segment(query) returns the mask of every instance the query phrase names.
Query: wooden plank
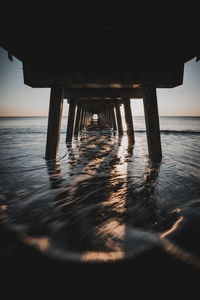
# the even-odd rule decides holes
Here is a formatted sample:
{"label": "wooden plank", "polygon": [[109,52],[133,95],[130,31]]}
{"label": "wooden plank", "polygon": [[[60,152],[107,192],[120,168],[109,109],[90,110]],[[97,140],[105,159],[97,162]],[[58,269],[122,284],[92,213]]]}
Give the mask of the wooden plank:
{"label": "wooden plank", "polygon": [[144,89],[144,100],[143,98],[144,108],[145,118],[147,135],[148,147],[149,155],[152,160],[158,162],[161,160],[162,154],[161,145],[160,132],[159,119],[158,110],[157,99],[156,90],[155,86],[146,86]]}
{"label": "wooden plank", "polygon": [[50,102],[49,108],[48,125],[47,135],[46,148],[46,152],[45,159],[49,160],[52,159],[56,159],[59,147],[60,132],[61,122],[63,103],[64,91],[64,87],[52,87],[51,89]]}

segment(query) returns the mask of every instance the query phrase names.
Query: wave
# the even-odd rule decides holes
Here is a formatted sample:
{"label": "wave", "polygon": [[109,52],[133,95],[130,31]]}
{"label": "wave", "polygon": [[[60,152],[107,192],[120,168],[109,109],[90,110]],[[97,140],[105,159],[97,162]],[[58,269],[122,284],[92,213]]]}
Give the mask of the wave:
{"label": "wave", "polygon": [[[6,133],[7,135],[15,133],[20,134],[46,134],[47,132],[47,130],[30,130],[21,130],[15,129],[13,130],[3,130],[3,134],[5,135]],[[173,130],[168,129],[166,130],[161,129],[160,132],[162,134],[176,134],[189,135],[191,134],[196,135],[200,135],[200,131],[194,130]],[[134,132],[139,133],[146,133],[146,129],[134,129]],[[61,134],[66,134],[66,130],[62,129],[61,130]],[[102,133],[105,133],[105,131],[102,131]],[[95,132],[95,130],[92,131]],[[98,130],[97,132],[99,132]],[[125,130],[124,132],[126,132]]]}
{"label": "wave", "polygon": [[161,133],[166,134],[192,134],[199,135],[200,133],[200,131],[186,130],[161,130]]}
{"label": "wave", "polygon": [[[181,134],[185,135],[188,134],[188,135],[192,134],[196,135],[200,135],[200,131],[186,130],[160,130],[160,133],[163,134]],[[135,132],[140,133],[146,133],[146,130],[135,130]]]}

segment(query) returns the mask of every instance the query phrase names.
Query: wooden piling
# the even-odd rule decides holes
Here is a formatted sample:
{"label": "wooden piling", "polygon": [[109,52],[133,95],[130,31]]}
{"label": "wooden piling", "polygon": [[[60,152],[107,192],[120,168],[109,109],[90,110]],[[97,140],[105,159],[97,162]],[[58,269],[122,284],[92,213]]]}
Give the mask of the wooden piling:
{"label": "wooden piling", "polygon": [[112,106],[111,109],[112,120],[112,124],[113,130],[117,130],[116,119],[114,110],[114,106]]}
{"label": "wooden piling", "polygon": [[106,109],[104,109],[102,113],[102,116],[104,127],[107,125],[108,125],[106,113]]}
{"label": "wooden piling", "polygon": [[86,107],[85,107],[83,115],[82,124],[82,130],[85,130],[86,128],[86,118],[87,112]]}
{"label": "wooden piling", "polygon": [[85,130],[87,130],[87,128],[89,121],[89,113],[90,112],[86,111],[85,124]]}
{"label": "wooden piling", "polygon": [[82,119],[82,130],[85,130],[85,126],[86,114],[86,107],[84,107],[84,109]]}
{"label": "wooden piling", "polygon": [[83,123],[84,113],[85,109],[83,105],[81,105],[81,109],[80,120],[80,130],[83,130]]}
{"label": "wooden piling", "polygon": [[45,159],[48,160],[52,159],[56,159],[59,147],[60,131],[62,114],[63,104],[64,92],[64,88],[60,86],[61,87],[52,87],[51,89],[50,102],[49,108],[48,125],[47,137],[46,146],[46,150]]}
{"label": "wooden piling", "polygon": [[74,135],[77,136],[79,132],[80,126],[80,122],[81,110],[81,106],[82,105],[78,104],[76,116],[75,127],[74,131]]}
{"label": "wooden piling", "polygon": [[106,121],[109,127],[112,127],[110,115],[109,108],[108,106],[105,111],[106,117]]}
{"label": "wooden piling", "polygon": [[129,139],[129,143],[130,142],[134,143],[135,141],[134,135],[134,131],[132,115],[130,103],[130,99],[125,99],[124,102],[124,107],[125,117],[127,129],[127,134]]}
{"label": "wooden piling", "polygon": [[115,107],[117,120],[118,130],[119,135],[122,135],[123,133],[122,120],[121,116],[120,105],[118,104],[116,104]]}
{"label": "wooden piling", "polygon": [[147,136],[148,146],[149,155],[152,160],[156,162],[158,162],[161,160],[162,154],[161,144],[160,133],[159,119],[158,110],[157,99],[156,90],[155,86],[145,86],[144,89],[144,96],[143,100],[145,117]]}
{"label": "wooden piling", "polygon": [[71,142],[73,137],[74,129],[74,125],[76,109],[76,104],[75,100],[70,100],[69,106],[68,119],[67,129],[66,138],[66,142]]}

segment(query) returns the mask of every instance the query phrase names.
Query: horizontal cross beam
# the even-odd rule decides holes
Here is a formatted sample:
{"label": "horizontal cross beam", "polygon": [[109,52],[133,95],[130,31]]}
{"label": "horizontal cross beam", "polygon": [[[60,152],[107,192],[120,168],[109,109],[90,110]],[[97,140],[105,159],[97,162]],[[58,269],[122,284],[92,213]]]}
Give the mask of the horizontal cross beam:
{"label": "horizontal cross beam", "polygon": [[74,89],[65,88],[64,91],[64,98],[68,98],[87,99],[109,99],[137,98],[143,98],[143,89],[139,88],[77,88],[79,89],[73,88]]}
{"label": "horizontal cross beam", "polygon": [[24,83],[30,86],[35,87],[42,87],[63,86],[70,88],[90,88],[95,85],[99,86],[103,88],[109,87],[110,89],[114,85],[120,86],[120,88],[132,87],[133,88],[139,84],[148,84],[153,85],[157,88],[170,88],[182,84],[183,78],[183,74],[184,64],[182,63],[164,65],[142,66],[141,65],[139,69],[135,67],[132,71],[99,71],[101,70],[93,71],[75,71],[62,71],[64,70],[52,71],[54,70],[45,71],[38,68],[31,68],[24,63],[23,66],[24,79]]}

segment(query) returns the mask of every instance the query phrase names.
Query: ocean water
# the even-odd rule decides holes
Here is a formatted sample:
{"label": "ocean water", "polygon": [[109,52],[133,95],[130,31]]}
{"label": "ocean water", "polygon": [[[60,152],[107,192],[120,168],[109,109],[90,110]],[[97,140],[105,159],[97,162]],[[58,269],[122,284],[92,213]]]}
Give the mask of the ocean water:
{"label": "ocean water", "polygon": [[117,132],[105,131],[93,131],[83,132],[75,139],[71,145],[65,143],[67,118],[63,118],[60,138],[59,159],[55,162],[46,162],[44,158],[46,141],[47,117],[27,117],[9,118],[0,118],[0,222],[4,224],[16,232],[21,240],[37,249],[45,255],[59,260],[89,263],[120,261],[131,259],[156,247],[167,253],[176,259],[200,270],[200,244],[198,240],[200,232],[200,117],[160,117],[161,136],[163,156],[161,164],[153,164],[148,155],[145,127],[143,117],[134,117],[135,139],[135,145],[129,145],[125,131],[123,137],[119,137]]}

